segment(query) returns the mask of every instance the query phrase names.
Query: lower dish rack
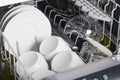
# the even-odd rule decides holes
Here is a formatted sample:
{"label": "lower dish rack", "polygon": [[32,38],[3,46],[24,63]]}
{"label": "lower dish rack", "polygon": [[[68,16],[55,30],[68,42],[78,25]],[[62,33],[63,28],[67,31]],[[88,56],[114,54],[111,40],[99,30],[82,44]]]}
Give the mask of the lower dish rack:
{"label": "lower dish rack", "polygon": [[[82,66],[78,67],[74,69],[69,70],[65,72],[60,73],[56,73],[56,75],[52,76],[53,77],[46,79],[49,80],[72,80],[77,79],[90,74],[106,69],[114,66],[120,65],[120,57],[119,55],[115,55],[115,56],[110,57],[100,60],[96,62],[88,63]],[[17,60],[18,60],[20,59],[16,56],[17,57],[10,55],[12,54],[10,54],[5,50],[4,49],[2,46],[1,49],[2,59],[6,61],[7,64],[10,69],[10,72],[13,76],[14,74],[14,79],[17,80],[33,80],[31,76],[26,73],[27,72],[23,72],[24,74],[22,75],[28,75],[25,77],[21,77],[17,74],[16,69],[16,64],[15,64]],[[14,52],[6,39],[2,33],[1,34],[3,40],[3,44],[4,43],[8,44],[6,45],[9,46],[9,50],[11,50],[14,54]],[[23,69],[25,71],[24,66]],[[22,65],[21,63],[20,65]]]}

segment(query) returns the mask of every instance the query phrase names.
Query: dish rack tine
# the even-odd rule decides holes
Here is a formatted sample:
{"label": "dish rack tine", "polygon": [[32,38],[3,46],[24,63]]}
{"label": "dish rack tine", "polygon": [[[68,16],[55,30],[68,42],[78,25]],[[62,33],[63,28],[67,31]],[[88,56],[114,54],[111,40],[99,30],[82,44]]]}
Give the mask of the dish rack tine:
{"label": "dish rack tine", "polygon": [[48,8],[52,8],[52,7],[48,5],[45,7],[44,14],[46,14],[46,13],[48,9]]}
{"label": "dish rack tine", "polygon": [[100,5],[99,5],[101,0],[98,0],[97,3],[97,7],[100,7]]}
{"label": "dish rack tine", "polygon": [[105,21],[103,21],[103,28],[101,41],[105,40],[104,39],[105,31]]}
{"label": "dish rack tine", "polygon": [[51,20],[51,16],[52,12],[57,12],[55,10],[51,10],[49,14],[48,19]]}
{"label": "dish rack tine", "polygon": [[[73,16],[73,14],[70,15],[67,15],[63,13],[55,10],[55,12],[57,12],[60,15],[65,18],[64,19],[68,19],[70,16]],[[68,17],[68,18],[67,17]]]}
{"label": "dish rack tine", "polygon": [[54,18],[53,23],[55,26],[56,22],[57,21],[55,21],[57,16],[62,16],[58,14],[56,14]]}
{"label": "dish rack tine", "polygon": [[77,37],[75,41],[75,44],[77,44],[78,39],[82,37],[80,35],[78,36]]}
{"label": "dish rack tine", "polygon": [[17,52],[17,56],[20,56],[20,52],[19,47],[20,49],[19,44],[19,43],[20,42],[16,41],[16,46]]}
{"label": "dish rack tine", "polygon": [[117,51],[117,54],[120,54],[120,53],[118,53],[120,42],[119,44],[120,32],[120,18],[119,16],[119,21],[118,28],[117,41],[117,46],[116,44],[117,47],[115,52],[112,53],[116,53]]}
{"label": "dish rack tine", "polygon": [[58,17],[59,17],[63,18],[64,17],[58,14],[56,14],[54,18],[54,20],[53,24],[56,25],[56,21]]}
{"label": "dish rack tine", "polygon": [[6,60],[5,59],[4,53],[2,47],[1,48],[1,52],[2,56],[1,54],[2,60]]}
{"label": "dish rack tine", "polygon": [[67,20],[63,19],[61,19],[59,23],[59,30],[61,27],[62,22],[64,22],[64,20],[67,24]]}
{"label": "dish rack tine", "polygon": [[[10,53],[9,56],[9,62],[8,62],[10,67],[12,66],[12,59],[11,61],[12,58]],[[12,74],[12,70],[10,69],[10,73]]]}
{"label": "dish rack tine", "polygon": [[69,19],[65,17],[70,17],[74,15],[75,15],[75,13],[70,15],[67,15],[60,12],[57,12],[56,9],[54,9],[54,8],[48,5],[48,6],[45,7],[44,13],[46,14],[46,12],[48,8],[53,8],[53,9],[50,9],[53,11],[50,11],[48,17],[49,15],[49,19],[50,19],[51,13],[54,12],[55,12],[63,16],[66,16],[63,18],[67,19]]}
{"label": "dish rack tine", "polygon": [[[77,42],[79,38],[85,39],[83,37],[83,35],[77,33],[78,35],[75,41],[76,46],[77,44]],[[85,40],[83,43],[87,43]],[[82,45],[83,45],[83,44],[82,43]]]}
{"label": "dish rack tine", "polygon": [[[111,20],[110,27],[110,31],[109,35],[110,33],[109,40],[109,44],[105,47],[109,47],[111,44],[112,31],[113,24],[113,20]],[[112,19],[114,16],[114,12],[117,8],[117,4],[116,4],[114,9],[112,10],[111,15]]]}
{"label": "dish rack tine", "polygon": [[5,50],[4,52],[5,56],[5,60],[9,60],[8,56],[7,55],[7,51]]}
{"label": "dish rack tine", "polygon": [[16,76],[15,69],[16,71],[15,67],[16,69],[15,64],[15,57],[13,57],[13,65],[10,66],[11,70],[10,68],[10,73]]}
{"label": "dish rack tine", "polygon": [[[104,39],[105,31],[105,23],[107,22],[103,21],[103,35],[101,41],[105,40]],[[108,0],[107,4],[104,6],[104,12],[106,12],[107,8],[108,4],[109,6],[110,0]]]}
{"label": "dish rack tine", "polygon": [[65,26],[64,30],[62,31],[65,33],[67,29],[68,28],[71,26]]}
{"label": "dish rack tine", "polygon": [[50,6],[46,6],[44,10],[44,14],[46,14],[47,8]]}
{"label": "dish rack tine", "polygon": [[7,55],[4,45],[5,47],[4,41],[4,39],[1,32],[1,46],[2,58],[4,60],[8,60],[7,56],[6,53]]}
{"label": "dish rack tine", "polygon": [[2,57],[1,55],[2,59],[3,60],[7,60],[5,59],[6,57],[4,52],[5,52],[3,41],[2,35],[1,37],[1,49],[0,47],[1,51]]}
{"label": "dish rack tine", "polygon": [[72,30],[70,33],[69,37],[71,38],[71,36],[74,32],[78,34],[79,33],[75,30]]}
{"label": "dish rack tine", "polygon": [[37,36],[34,37],[35,43],[38,47],[39,46],[39,42],[37,38]]}
{"label": "dish rack tine", "polygon": [[[86,45],[88,45],[88,42],[85,42],[81,45],[83,45],[82,48]],[[79,35],[78,39],[81,38]],[[81,51],[80,49],[79,54]]]}

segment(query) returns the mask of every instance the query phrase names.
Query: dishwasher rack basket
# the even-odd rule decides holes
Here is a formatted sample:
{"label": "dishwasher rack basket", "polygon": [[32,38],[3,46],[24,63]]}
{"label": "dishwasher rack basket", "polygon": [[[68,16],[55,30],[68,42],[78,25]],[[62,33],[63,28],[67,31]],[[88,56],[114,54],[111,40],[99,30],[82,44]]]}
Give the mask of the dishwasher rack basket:
{"label": "dishwasher rack basket", "polygon": [[[118,53],[119,54],[118,50],[119,48],[120,31],[120,4],[119,0],[88,0],[90,1],[100,9],[102,9],[106,14],[107,12],[107,16],[108,15],[113,19],[109,22],[103,21],[102,24],[103,32],[102,32],[104,36],[105,35],[109,40],[107,41],[109,42],[107,46],[106,44],[106,47],[111,45],[114,44],[115,44],[116,48],[116,49],[113,50],[111,49],[113,53]],[[104,37],[103,35],[103,39],[102,39],[103,41]],[[112,46],[111,48],[113,48]]]}
{"label": "dishwasher rack basket", "polygon": [[[120,64],[119,46],[120,38],[120,15],[117,13],[120,12],[120,5],[114,0],[108,0],[104,2],[102,1],[104,0],[87,0],[88,1],[97,8],[102,11],[109,16],[112,20],[109,22],[101,20],[95,20],[98,21],[102,26],[102,30],[101,35],[102,33],[102,37],[101,41],[103,41],[106,37],[108,42],[109,43],[105,46],[108,47],[110,47],[110,49],[113,53],[114,55],[105,59],[95,62],[89,63],[87,64],[74,69],[72,69],[66,72],[60,73],[58,73],[52,77],[47,80],[72,80],[83,77],[83,76],[91,74],[101,70],[106,69],[110,67],[112,67]],[[50,6],[51,5],[45,4],[44,4],[45,6],[42,5],[42,10],[44,13],[48,18],[51,22],[51,24],[58,28],[59,29],[63,31],[61,32],[65,35],[67,34],[66,31],[65,23],[71,18],[76,15],[75,13],[77,12],[78,16],[82,10],[82,6],[79,6],[74,3],[76,2],[81,0],[73,0],[73,4],[69,6],[71,8],[72,6],[73,11],[74,12],[70,15],[62,13],[62,12],[55,8]],[[13,49],[9,43],[9,42],[5,37],[3,32],[1,31],[0,30],[1,42],[1,48],[0,48],[2,59],[3,60],[5,61],[10,69],[10,73],[13,75],[15,80],[33,80],[31,76],[26,72],[25,73],[25,69],[23,66],[23,75],[27,75],[25,77],[18,75],[16,71],[16,61],[20,59],[18,57],[17,55],[13,56],[8,52],[13,52],[13,54],[16,54]],[[79,47],[79,38],[82,36],[78,33],[74,41],[71,41],[71,37],[75,31],[76,30],[71,30],[69,34],[70,34],[66,40],[67,40],[70,45],[70,47],[74,50],[78,49],[76,47],[80,48]],[[46,1],[42,0],[42,1],[35,0],[34,2],[36,7],[39,9],[41,4]],[[5,49],[5,47],[9,48],[7,52]],[[57,12],[57,14],[53,14],[53,12]],[[85,12],[87,16],[87,14],[90,12]],[[65,28],[61,27],[62,26],[60,25],[64,25],[64,27]],[[115,49],[111,49],[114,47],[115,47]],[[20,64],[18,65],[23,65],[21,64]],[[70,1],[71,2],[72,0]],[[54,33],[54,30],[53,31]]]}

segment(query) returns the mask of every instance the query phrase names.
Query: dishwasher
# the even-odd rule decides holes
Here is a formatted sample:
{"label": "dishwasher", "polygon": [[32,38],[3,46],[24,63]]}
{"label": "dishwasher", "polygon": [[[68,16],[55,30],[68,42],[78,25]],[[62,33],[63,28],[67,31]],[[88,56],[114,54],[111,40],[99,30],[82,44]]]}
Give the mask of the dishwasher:
{"label": "dishwasher", "polygon": [[[0,4],[0,21],[6,12],[7,13],[10,9],[11,9],[17,6],[22,5],[29,5],[34,6],[38,9],[42,11],[49,20],[51,24],[52,28],[52,35],[54,35],[62,37],[68,44],[71,49],[76,52],[77,55],[84,61],[85,65],[80,66],[63,72],[57,73],[51,77],[44,79],[47,80],[120,80],[120,46],[120,39],[120,1],[118,0],[24,0],[22,1],[18,0],[18,1],[11,0],[7,2],[1,1]],[[24,71],[24,75],[27,75],[27,77],[20,77],[17,73],[15,68],[16,62],[19,58],[16,56],[12,56],[9,52],[15,53],[15,52],[4,35],[4,31],[2,29],[0,30],[1,36],[0,34],[1,43],[0,41],[1,46],[0,48],[1,58],[1,62],[5,63],[5,64],[9,69],[9,74],[13,76],[13,79],[6,79],[9,80],[34,80],[33,78]],[[111,51],[112,55],[108,56],[103,54],[99,54],[98,48],[100,48],[104,46],[105,47]],[[87,36],[91,37],[94,40],[98,43],[102,44],[103,46],[95,44],[93,43],[92,45],[91,41],[87,40]],[[4,50],[7,45],[8,50]]]}

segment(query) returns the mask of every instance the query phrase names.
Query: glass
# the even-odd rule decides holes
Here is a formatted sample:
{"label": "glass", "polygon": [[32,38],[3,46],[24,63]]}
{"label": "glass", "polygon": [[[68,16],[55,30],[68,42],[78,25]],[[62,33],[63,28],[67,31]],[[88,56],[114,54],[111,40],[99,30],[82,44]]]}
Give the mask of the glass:
{"label": "glass", "polygon": [[[66,31],[65,32],[67,33],[71,31],[69,31],[70,29],[71,27],[71,30],[73,30],[77,31],[80,35],[87,36],[88,36],[94,39],[95,40],[100,41],[102,37],[102,30],[103,32],[101,25],[96,21],[92,18],[86,15],[81,14],[79,15],[74,17],[68,21],[65,27],[65,28]],[[87,33],[89,32],[87,31],[92,31],[88,34],[85,33]],[[66,29],[66,28],[70,28],[69,29]]]}

